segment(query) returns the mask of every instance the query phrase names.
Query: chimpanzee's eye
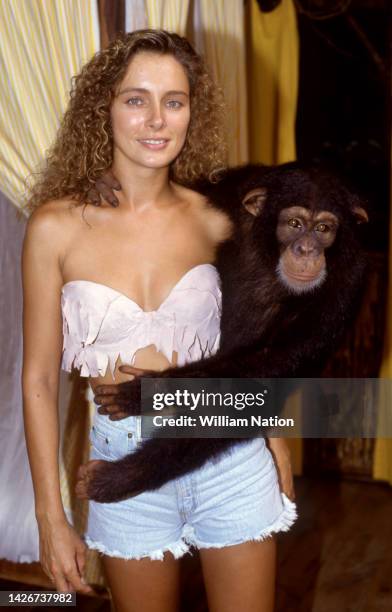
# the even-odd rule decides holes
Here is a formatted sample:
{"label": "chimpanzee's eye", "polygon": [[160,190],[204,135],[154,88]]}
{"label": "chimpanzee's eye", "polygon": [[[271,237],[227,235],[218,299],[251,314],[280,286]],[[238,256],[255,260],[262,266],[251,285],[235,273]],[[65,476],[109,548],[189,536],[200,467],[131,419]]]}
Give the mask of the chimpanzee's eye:
{"label": "chimpanzee's eye", "polygon": [[324,233],[329,231],[330,229],[328,225],[324,223],[320,223],[316,225],[315,230],[315,231],[322,232]]}
{"label": "chimpanzee's eye", "polygon": [[301,228],[302,226],[300,222],[297,218],[292,218],[288,220],[288,224],[290,227],[297,228]]}

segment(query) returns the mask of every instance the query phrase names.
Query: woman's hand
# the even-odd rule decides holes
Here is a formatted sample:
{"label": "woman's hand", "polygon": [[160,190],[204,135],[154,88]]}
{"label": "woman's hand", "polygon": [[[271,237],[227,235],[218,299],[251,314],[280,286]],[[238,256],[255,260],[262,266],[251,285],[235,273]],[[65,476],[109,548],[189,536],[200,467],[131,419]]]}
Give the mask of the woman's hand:
{"label": "woman's hand", "polygon": [[85,566],[87,547],[75,530],[66,520],[52,521],[47,519],[38,521],[39,536],[40,562],[45,573],[52,581],[55,587],[58,592],[66,592],[75,591],[87,594],[93,594],[94,590],[90,586],[85,583],[83,576]]}
{"label": "woman's hand", "polygon": [[293,502],[295,499],[295,494],[290,451],[284,438],[266,438],[270,450],[277,468],[278,478],[281,491]]}

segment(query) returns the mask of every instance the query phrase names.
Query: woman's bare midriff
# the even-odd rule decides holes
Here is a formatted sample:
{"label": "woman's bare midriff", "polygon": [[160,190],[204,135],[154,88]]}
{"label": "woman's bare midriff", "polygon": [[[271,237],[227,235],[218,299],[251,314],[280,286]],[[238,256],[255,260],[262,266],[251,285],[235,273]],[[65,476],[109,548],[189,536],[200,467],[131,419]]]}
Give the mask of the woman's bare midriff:
{"label": "woman's bare midriff", "polygon": [[[173,352],[172,362],[169,362],[167,358],[161,353],[157,351],[154,345],[150,345],[140,349],[136,352],[133,366],[145,370],[150,370],[159,372],[177,364],[177,353]],[[104,376],[94,377],[89,377],[89,382],[93,392],[97,386],[104,384],[119,384],[131,380],[133,376],[124,373],[119,370],[119,366],[124,365],[131,365],[121,361],[120,356],[117,360],[113,378],[109,368]]]}

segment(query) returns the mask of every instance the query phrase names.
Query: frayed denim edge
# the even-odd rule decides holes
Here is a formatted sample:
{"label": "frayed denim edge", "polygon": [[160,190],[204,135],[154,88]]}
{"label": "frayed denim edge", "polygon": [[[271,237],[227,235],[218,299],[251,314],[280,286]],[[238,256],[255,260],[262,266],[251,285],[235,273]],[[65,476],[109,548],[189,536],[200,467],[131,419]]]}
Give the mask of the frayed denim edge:
{"label": "frayed denim edge", "polygon": [[102,543],[94,541],[88,536],[84,536],[85,542],[90,549],[96,550],[108,556],[131,560],[131,559],[138,560],[142,558],[148,557],[152,560],[164,560],[164,552],[171,552],[176,559],[181,557],[188,552],[192,554],[189,549],[189,545],[181,539],[177,542],[159,549],[157,549],[148,553],[141,553],[140,555],[128,554],[114,550],[108,550]]}
{"label": "frayed denim edge", "polygon": [[193,545],[198,548],[221,548],[238,544],[248,541],[263,541],[274,532],[284,531],[288,531],[298,517],[296,504],[289,499],[283,492],[282,494],[283,506],[283,511],[276,521],[264,529],[255,536],[245,536],[237,541],[225,543],[207,543],[199,540],[193,536],[189,537],[185,534],[175,543],[153,551],[139,555],[125,554],[119,551],[107,550],[103,544],[92,540],[86,535],[84,539],[88,547],[106,555],[126,559],[133,559],[138,560],[142,558],[148,557],[152,560],[163,560],[165,551],[171,552],[176,559],[187,553],[192,554],[189,547]]}
{"label": "frayed denim edge", "polygon": [[209,543],[203,542],[193,537],[190,539],[185,536],[187,542],[199,548],[221,548],[243,543],[246,541],[262,541],[269,537],[273,532],[288,531],[298,517],[296,504],[289,499],[284,493],[281,493],[284,509],[276,521],[264,529],[255,536],[251,535],[243,537],[237,541],[224,543]]}

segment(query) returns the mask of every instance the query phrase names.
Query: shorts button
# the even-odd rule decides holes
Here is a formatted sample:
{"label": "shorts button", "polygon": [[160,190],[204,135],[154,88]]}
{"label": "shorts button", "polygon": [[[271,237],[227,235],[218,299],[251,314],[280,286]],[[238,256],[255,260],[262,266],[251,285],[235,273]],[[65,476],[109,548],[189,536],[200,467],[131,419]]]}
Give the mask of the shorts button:
{"label": "shorts button", "polygon": [[108,438],[105,438],[105,441],[108,445],[109,441]]}
{"label": "shorts button", "polygon": [[131,432],[128,433],[128,438],[131,438],[133,435],[133,433]]}

